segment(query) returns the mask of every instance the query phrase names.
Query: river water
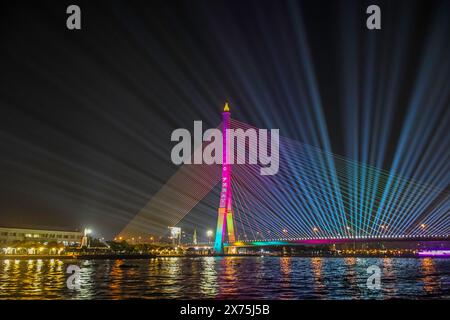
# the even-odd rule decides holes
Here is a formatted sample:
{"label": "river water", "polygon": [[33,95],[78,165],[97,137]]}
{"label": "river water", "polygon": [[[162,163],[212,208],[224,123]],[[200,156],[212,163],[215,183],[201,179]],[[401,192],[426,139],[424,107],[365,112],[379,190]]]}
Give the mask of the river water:
{"label": "river water", "polygon": [[[312,258],[290,257],[180,257],[178,258],[157,258],[145,260],[45,260],[0,260],[0,299],[133,299],[137,298],[152,299],[162,298],[189,299],[376,299],[403,298],[450,299],[450,259],[414,258]],[[370,290],[367,285],[368,274],[367,268],[374,265],[381,269],[379,290]],[[74,281],[70,284],[80,284],[79,288],[68,288],[67,281],[70,275],[66,272],[69,265],[79,265],[79,282]]]}

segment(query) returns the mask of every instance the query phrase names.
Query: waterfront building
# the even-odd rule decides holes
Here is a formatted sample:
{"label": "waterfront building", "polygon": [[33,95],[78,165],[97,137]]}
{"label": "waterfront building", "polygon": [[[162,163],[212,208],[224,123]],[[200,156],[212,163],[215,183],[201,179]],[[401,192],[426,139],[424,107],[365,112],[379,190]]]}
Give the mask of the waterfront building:
{"label": "waterfront building", "polygon": [[64,231],[60,230],[40,229],[17,228],[5,227],[0,227],[0,244],[6,244],[20,241],[41,242],[53,242],[62,243],[67,246],[68,245],[75,245],[80,243],[83,236],[83,232],[77,231]]}

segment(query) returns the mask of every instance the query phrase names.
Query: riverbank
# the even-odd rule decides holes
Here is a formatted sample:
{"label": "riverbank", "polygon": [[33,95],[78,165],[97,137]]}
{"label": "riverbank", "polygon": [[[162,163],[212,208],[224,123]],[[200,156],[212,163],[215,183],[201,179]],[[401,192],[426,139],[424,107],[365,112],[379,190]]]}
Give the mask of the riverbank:
{"label": "riverbank", "polygon": [[46,259],[52,259],[69,260],[73,259],[78,260],[100,260],[123,259],[148,259],[157,257],[156,255],[150,254],[84,254],[74,255],[68,254],[66,255],[0,255],[0,260],[7,260],[11,259],[15,260]]}
{"label": "riverbank", "polygon": [[[245,254],[209,255],[165,255],[143,254],[88,254],[72,255],[0,255],[0,260],[30,260],[49,259],[72,260],[104,260],[127,259],[141,259],[164,258],[188,258],[211,257],[271,257],[286,258],[290,257],[311,258],[427,258],[427,256],[421,256],[416,254],[394,255],[381,255],[383,254],[375,255],[353,255],[349,254],[343,255],[319,255],[293,254],[289,255]],[[448,259],[450,257],[441,257],[437,256],[432,258]]]}

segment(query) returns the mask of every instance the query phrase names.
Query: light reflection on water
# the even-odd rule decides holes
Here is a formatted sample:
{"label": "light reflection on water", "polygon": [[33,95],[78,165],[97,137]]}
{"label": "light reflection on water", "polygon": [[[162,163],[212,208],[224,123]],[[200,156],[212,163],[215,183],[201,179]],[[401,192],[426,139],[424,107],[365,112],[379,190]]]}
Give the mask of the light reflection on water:
{"label": "light reflection on water", "polygon": [[[450,298],[450,259],[354,258],[246,257],[201,257],[193,258],[184,257],[180,258],[158,258],[146,260],[87,260],[83,261],[50,259],[28,260],[0,260],[0,299],[114,299],[147,298],[206,299],[212,298],[229,299],[376,299],[399,298]],[[368,275],[366,269],[372,265],[380,266],[382,272],[381,291],[370,291],[366,285]],[[68,290],[66,283],[68,276],[66,269],[71,263],[81,267],[80,280],[81,286],[80,290]]]}

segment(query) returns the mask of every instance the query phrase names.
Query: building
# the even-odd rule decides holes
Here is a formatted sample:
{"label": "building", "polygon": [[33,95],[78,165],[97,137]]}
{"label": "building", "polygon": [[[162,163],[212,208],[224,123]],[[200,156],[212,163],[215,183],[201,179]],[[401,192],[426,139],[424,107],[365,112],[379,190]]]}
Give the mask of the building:
{"label": "building", "polygon": [[83,232],[75,231],[48,230],[40,229],[11,228],[8,227],[0,227],[0,243],[11,243],[20,241],[41,242],[43,243],[48,242],[55,242],[62,243],[65,245],[72,245],[79,244],[83,236]]}

